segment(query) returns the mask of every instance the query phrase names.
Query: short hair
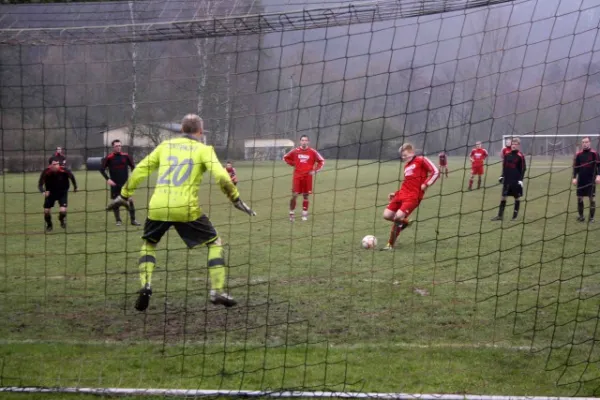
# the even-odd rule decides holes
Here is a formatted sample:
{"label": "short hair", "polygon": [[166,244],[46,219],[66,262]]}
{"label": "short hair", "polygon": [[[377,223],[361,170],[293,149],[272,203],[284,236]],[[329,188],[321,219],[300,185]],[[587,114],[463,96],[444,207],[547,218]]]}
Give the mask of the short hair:
{"label": "short hair", "polygon": [[226,160],[226,164],[232,164],[232,162],[228,160],[227,162]]}
{"label": "short hair", "polygon": [[121,143],[120,139],[116,139],[111,142],[111,146],[114,146],[116,142],[117,143]]}
{"label": "short hair", "polygon": [[521,142],[519,138],[516,137],[511,139],[511,145],[513,142],[517,142],[515,143],[520,144]]}
{"label": "short hair", "polygon": [[414,146],[412,144],[408,143],[405,143],[401,146],[400,151],[414,151]]}
{"label": "short hair", "polygon": [[310,140],[308,135],[304,134],[300,136],[300,140],[303,138],[305,138],[309,140]]}
{"label": "short hair", "polygon": [[202,118],[195,114],[187,114],[182,120],[182,132],[188,134],[198,133],[203,131],[203,122]]}
{"label": "short hair", "polygon": [[582,139],[582,141],[586,139],[588,139],[591,143],[591,138],[588,136],[584,136]]}
{"label": "short hair", "polygon": [[476,141],[475,145],[476,144],[477,145],[478,144],[482,144],[482,141]]}

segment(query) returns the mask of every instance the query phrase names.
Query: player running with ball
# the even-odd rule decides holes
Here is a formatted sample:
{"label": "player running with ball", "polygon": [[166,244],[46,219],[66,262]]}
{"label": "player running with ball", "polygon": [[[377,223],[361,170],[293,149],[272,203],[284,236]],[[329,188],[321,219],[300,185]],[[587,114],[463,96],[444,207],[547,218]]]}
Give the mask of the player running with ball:
{"label": "player running with ball", "polygon": [[600,158],[597,152],[591,149],[591,141],[589,137],[582,138],[582,150],[577,153],[574,160],[573,171],[573,177],[572,184],[577,186],[577,197],[578,221],[585,222],[584,214],[584,197],[588,197],[590,205],[589,216],[589,222],[593,224],[595,215],[595,198],[596,184],[600,183]]}
{"label": "player running with ball", "polygon": [[139,312],[147,309],[152,294],[151,277],[156,261],[156,246],[172,225],[189,249],[202,245],[208,246],[208,266],[211,286],[210,302],[228,307],[234,306],[237,302],[225,291],[226,283],[226,268],[221,239],[209,219],[202,211],[198,203],[198,193],[204,172],[210,172],[216,182],[235,207],[249,215],[257,215],[240,198],[238,190],[221,164],[212,146],[206,146],[203,142],[203,121],[198,115],[187,114],[182,121],[182,136],[162,142],[156,149],[139,163],[124,186],[120,195],[110,204],[109,209],[128,205],[128,198],[132,196],[137,187],[155,171],[158,171],[157,183],[148,208],[148,217],[145,223],[143,236],[144,242],[141,248],[139,263],[140,280],[142,286],[135,307]]}
{"label": "player running with ball", "polygon": [[411,144],[404,144],[400,149],[402,161],[405,162],[404,171],[404,180],[400,189],[396,192],[388,195],[389,203],[383,215],[383,219],[393,222],[389,240],[387,244],[382,250],[393,250],[397,238],[402,230],[409,225],[408,217],[419,205],[424,197],[426,190],[439,178],[439,171],[436,167],[429,159],[424,156],[416,156],[414,148]]}

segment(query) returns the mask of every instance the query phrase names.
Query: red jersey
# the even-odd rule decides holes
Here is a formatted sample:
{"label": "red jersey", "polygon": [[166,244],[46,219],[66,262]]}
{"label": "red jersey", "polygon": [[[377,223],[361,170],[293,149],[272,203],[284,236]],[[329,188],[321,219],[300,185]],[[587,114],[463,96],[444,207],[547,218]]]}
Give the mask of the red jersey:
{"label": "red jersey", "polygon": [[480,148],[478,149],[476,148],[471,151],[470,155],[471,163],[472,161],[472,166],[479,167],[484,165],[484,162],[488,155],[488,153],[486,149]]}
{"label": "red jersey", "polygon": [[308,147],[306,149],[302,149],[302,147],[297,147],[284,155],[283,160],[289,165],[294,167],[294,176],[301,176],[309,174],[312,171],[318,171],[323,168],[325,160],[319,153],[318,151],[312,148]]}
{"label": "red jersey", "polygon": [[404,165],[404,180],[398,193],[397,194],[399,198],[423,198],[424,193],[421,187],[424,183],[426,186],[430,186],[439,178],[439,171],[435,165],[428,159],[424,156],[416,156]]}
{"label": "red jersey", "polygon": [[443,166],[447,165],[447,157],[445,153],[439,153],[439,165]]}
{"label": "red jersey", "polygon": [[232,168],[226,168],[226,170],[228,173],[230,177],[230,178],[234,179],[232,178],[236,177],[236,171],[234,167],[230,167]]}
{"label": "red jersey", "polygon": [[501,154],[501,158],[503,158],[508,154],[510,154],[512,150],[512,146],[505,146],[502,150]]}

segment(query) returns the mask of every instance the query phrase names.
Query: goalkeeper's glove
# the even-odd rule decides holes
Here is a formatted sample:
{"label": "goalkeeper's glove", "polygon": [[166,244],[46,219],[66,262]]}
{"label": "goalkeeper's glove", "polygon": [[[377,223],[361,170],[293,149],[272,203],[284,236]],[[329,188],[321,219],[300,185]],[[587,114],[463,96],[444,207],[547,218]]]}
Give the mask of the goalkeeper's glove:
{"label": "goalkeeper's glove", "polygon": [[522,181],[518,181],[519,186],[523,187],[523,182]]}
{"label": "goalkeeper's glove", "polygon": [[503,182],[503,176],[501,176],[500,178],[499,176],[498,182],[501,183]]}
{"label": "goalkeeper's glove", "polygon": [[129,209],[129,198],[118,195],[115,199],[111,200],[106,209],[106,211],[116,210],[117,209],[122,206],[126,208],[127,209]]}
{"label": "goalkeeper's glove", "polygon": [[251,208],[238,197],[233,203],[234,207],[246,213],[251,216],[255,216],[257,214]]}

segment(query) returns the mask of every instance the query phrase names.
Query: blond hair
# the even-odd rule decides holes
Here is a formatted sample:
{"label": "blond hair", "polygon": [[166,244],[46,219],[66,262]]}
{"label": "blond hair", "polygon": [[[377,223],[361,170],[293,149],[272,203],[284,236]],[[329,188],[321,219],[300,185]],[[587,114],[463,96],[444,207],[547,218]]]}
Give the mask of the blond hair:
{"label": "blond hair", "polygon": [[511,139],[511,143],[516,142],[517,144],[521,144],[521,142],[519,138],[516,137]]}
{"label": "blond hair", "polygon": [[194,114],[187,114],[183,119],[181,124],[182,126],[182,132],[187,134],[202,133],[203,129],[203,120],[198,115]]}
{"label": "blond hair", "polygon": [[412,144],[408,143],[404,143],[401,147],[400,150],[401,152],[406,151],[414,151],[414,146]]}

